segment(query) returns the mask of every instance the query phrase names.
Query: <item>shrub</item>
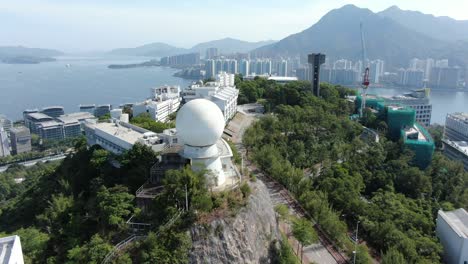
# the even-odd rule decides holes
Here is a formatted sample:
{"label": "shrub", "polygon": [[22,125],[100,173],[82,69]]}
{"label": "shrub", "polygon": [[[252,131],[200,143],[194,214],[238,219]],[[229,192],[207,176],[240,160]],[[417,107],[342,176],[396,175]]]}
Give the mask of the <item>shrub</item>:
{"label": "shrub", "polygon": [[247,197],[251,194],[251,190],[249,186],[245,181],[240,187],[240,189],[244,198],[249,198]]}

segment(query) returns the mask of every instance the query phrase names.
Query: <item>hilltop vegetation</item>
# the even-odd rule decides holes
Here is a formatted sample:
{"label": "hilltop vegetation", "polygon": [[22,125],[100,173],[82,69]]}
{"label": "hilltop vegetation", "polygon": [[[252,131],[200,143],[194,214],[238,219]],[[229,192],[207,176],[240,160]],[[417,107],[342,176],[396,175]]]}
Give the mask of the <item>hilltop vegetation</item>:
{"label": "hilltop vegetation", "polygon": [[[0,175],[6,179],[0,182],[0,225],[1,235],[20,234],[26,263],[100,263],[116,244],[131,234],[126,222],[132,215],[139,221],[150,224],[146,239],[134,244],[115,259],[112,263],[187,263],[191,242],[186,230],[194,223],[216,211],[225,211],[235,214],[236,210],[244,205],[250,191],[248,186],[220,193],[214,193],[210,191],[211,186],[203,171],[196,173],[189,168],[167,171],[162,184],[164,188],[161,194],[153,201],[148,211],[143,213],[136,205],[134,193],[149,177],[150,168],[157,160],[157,153],[153,152],[150,147],[138,144],[121,156],[116,156],[97,146],[88,148],[84,139],[79,139],[75,145],[76,153],[69,155],[61,164],[53,163],[35,166],[32,170],[14,167]],[[13,177],[23,176],[27,179],[19,185],[14,184]],[[174,220],[170,226],[166,225],[170,219]]]}
{"label": "hilltop vegetation", "polygon": [[[436,213],[440,209],[468,208],[468,173],[464,171],[462,165],[448,160],[437,152],[431,164],[424,172],[411,163],[412,153],[403,147],[400,142],[392,142],[385,137],[385,131],[381,130],[381,141],[377,143],[365,143],[358,138],[363,128],[360,124],[349,120],[349,115],[353,113],[355,107],[344,98],[353,91],[342,87],[321,84],[322,98],[317,98],[311,94],[309,84],[298,82],[281,86],[265,80],[242,81],[239,77],[237,81],[240,91],[239,100],[247,102],[262,100],[269,113],[245,132],[244,142],[252,158],[263,170],[281,183],[292,192],[323,230],[341,246],[351,251],[353,249],[347,236],[347,230],[354,230],[358,219],[360,223],[360,235],[378,252],[393,254],[398,251],[398,258],[404,258],[406,263],[440,263],[442,248],[434,234]],[[358,263],[370,263],[367,259]]]}

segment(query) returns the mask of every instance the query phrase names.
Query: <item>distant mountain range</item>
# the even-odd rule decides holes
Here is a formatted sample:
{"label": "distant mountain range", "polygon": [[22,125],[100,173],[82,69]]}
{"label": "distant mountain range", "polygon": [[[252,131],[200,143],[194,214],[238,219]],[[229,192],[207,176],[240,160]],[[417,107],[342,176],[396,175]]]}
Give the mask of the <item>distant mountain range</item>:
{"label": "distant mountain range", "polygon": [[213,47],[218,48],[219,52],[224,54],[239,53],[246,53],[257,48],[274,43],[275,41],[271,40],[255,42],[251,42],[230,38],[226,38],[217,40],[201,43],[194,46],[189,50],[192,52],[199,52],[202,54],[209,48]]}
{"label": "distant mountain range", "polygon": [[409,26],[413,12],[400,10],[395,7],[390,8],[380,13],[373,13],[370,9],[359,8],[353,5],[347,5],[341,8],[330,11],[315,24],[306,30],[289,36],[275,43],[258,48],[252,52],[260,56],[299,55],[304,57],[310,52],[322,52],[333,58],[361,59],[360,23],[363,22],[368,58],[373,59],[383,59],[390,65],[398,67],[407,66],[409,60],[415,57],[424,58],[428,57],[439,58],[448,58],[452,63],[462,66],[468,64],[468,41],[453,42],[459,38],[463,38],[464,34],[460,33],[448,40],[443,40],[439,34],[428,34],[432,30],[431,25],[445,21],[451,21],[436,31],[441,32],[450,27],[453,32],[463,32],[464,21],[455,22],[446,18],[435,17],[418,13],[416,20],[422,22]]}
{"label": "distant mountain range", "polygon": [[274,43],[274,41],[249,42],[231,38],[226,38],[222,39],[200,43],[189,49],[180,48],[163,43],[154,43],[132,48],[123,48],[110,51],[110,54],[117,55],[139,56],[160,57],[184,53],[199,52],[203,56],[207,48],[211,48],[213,47],[218,48],[219,52],[224,54],[237,53],[237,52],[244,53],[248,52],[262,46]]}
{"label": "distant mountain range", "polygon": [[[331,11],[324,16],[315,24],[301,32],[293,34],[279,41],[271,41],[249,42],[231,38],[227,38],[200,43],[188,49],[172,46],[168,44],[158,42],[132,48],[124,48],[112,50],[106,54],[119,55],[158,57],[195,52],[199,52],[203,57],[207,48],[213,47],[218,48],[219,52],[225,54],[238,52],[243,53],[249,52],[254,55],[267,57],[290,56],[300,56],[304,59],[307,54],[314,52],[322,52],[331,58],[361,59],[361,44],[360,23],[363,23],[368,59],[384,59],[388,66],[399,67],[406,67],[410,59],[415,57],[422,58],[431,57],[435,59],[448,58],[451,65],[468,66],[468,20],[457,20],[447,17],[438,17],[415,11],[406,11],[394,6],[375,14],[371,10],[351,5],[347,5]],[[0,47],[0,59],[4,58],[21,57],[22,59],[32,57],[47,58],[62,55],[61,51],[45,49],[36,49],[21,47]]]}
{"label": "distant mountain range", "polygon": [[109,52],[110,54],[117,55],[134,56],[138,56],[159,57],[180,54],[186,52],[186,49],[180,48],[175,47],[165,43],[156,42],[158,43],[153,43],[140,46],[133,48],[125,48],[115,49]]}

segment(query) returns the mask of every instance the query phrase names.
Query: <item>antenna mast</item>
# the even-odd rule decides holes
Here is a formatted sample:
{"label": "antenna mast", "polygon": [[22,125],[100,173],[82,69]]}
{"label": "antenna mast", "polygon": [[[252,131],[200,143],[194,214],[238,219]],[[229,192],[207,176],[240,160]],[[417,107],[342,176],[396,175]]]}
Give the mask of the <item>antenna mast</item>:
{"label": "antenna mast", "polygon": [[362,60],[364,72],[363,72],[362,91],[363,89],[361,96],[362,96],[360,112],[360,116],[362,119],[363,115],[363,111],[366,105],[366,100],[367,90],[370,83],[369,78],[370,72],[369,67],[366,60],[366,48],[364,38],[363,25],[361,21],[360,26],[361,39],[362,51]]}

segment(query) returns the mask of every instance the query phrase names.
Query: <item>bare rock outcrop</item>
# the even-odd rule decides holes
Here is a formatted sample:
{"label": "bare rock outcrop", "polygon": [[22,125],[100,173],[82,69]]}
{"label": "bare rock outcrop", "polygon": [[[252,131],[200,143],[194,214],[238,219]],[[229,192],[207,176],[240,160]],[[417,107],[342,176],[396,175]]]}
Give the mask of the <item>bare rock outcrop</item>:
{"label": "bare rock outcrop", "polygon": [[200,225],[196,226],[191,229],[192,243],[193,247],[190,254],[190,263],[210,264],[227,263],[269,263],[269,254],[272,244],[281,238],[280,237],[275,216],[274,207],[270,198],[266,186],[260,181],[250,184],[252,191],[246,206],[239,211],[234,217],[228,218],[217,219],[213,221],[208,225]]}

